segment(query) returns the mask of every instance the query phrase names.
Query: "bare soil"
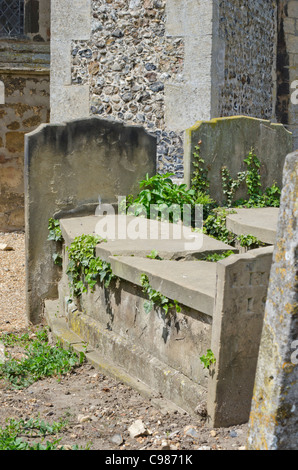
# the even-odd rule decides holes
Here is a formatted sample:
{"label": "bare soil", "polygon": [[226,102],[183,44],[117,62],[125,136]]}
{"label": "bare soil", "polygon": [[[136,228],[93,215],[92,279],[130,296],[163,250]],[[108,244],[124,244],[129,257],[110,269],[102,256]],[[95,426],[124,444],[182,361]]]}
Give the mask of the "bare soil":
{"label": "bare soil", "polygon": [[[156,408],[150,399],[146,399],[137,392],[124,384],[104,375],[89,364],[86,363],[61,378],[54,377],[39,381],[22,390],[13,390],[4,381],[0,379],[0,427],[4,427],[10,418],[21,419],[39,418],[49,423],[57,422],[61,419],[66,422],[66,426],[59,434],[60,444],[69,447],[76,446],[81,449],[100,450],[146,450],[150,451],[167,450],[245,450],[247,435],[247,424],[230,428],[211,429],[201,417],[193,417],[183,412],[174,411],[166,407]],[[0,335],[4,332],[10,332],[18,335],[28,331],[25,314],[25,257],[24,234],[20,233],[4,234],[0,233],[0,243],[11,245],[12,251],[0,251]],[[137,420],[143,427],[141,434],[134,437],[130,434],[130,428]]]}

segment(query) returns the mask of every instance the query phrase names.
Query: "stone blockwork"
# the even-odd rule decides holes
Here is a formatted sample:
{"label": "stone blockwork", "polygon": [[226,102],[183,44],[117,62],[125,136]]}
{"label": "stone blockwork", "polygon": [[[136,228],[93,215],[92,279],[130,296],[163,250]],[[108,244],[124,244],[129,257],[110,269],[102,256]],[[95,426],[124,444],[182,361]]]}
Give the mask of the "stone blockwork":
{"label": "stone blockwork", "polygon": [[20,2],[5,2],[10,6],[1,17],[0,38],[0,231],[24,230],[24,135],[33,130],[42,123],[49,122],[50,92],[50,49],[49,45],[50,33],[50,0],[20,0]]}
{"label": "stone blockwork", "polygon": [[99,115],[144,126],[148,130],[155,133],[159,141],[158,152],[161,170],[174,171],[173,160],[176,164],[174,169],[182,176],[183,147],[181,134],[166,129],[164,105],[165,83],[182,73],[184,61],[184,43],[182,38],[167,37],[165,33],[165,1],[124,1],[108,2],[100,1],[92,1],[92,27],[90,41],[72,41],[72,84],[90,84],[90,113]]}
{"label": "stone blockwork", "polygon": [[[297,119],[296,108],[289,107],[290,83],[286,75],[290,68],[290,80],[295,82],[297,22],[296,1],[260,1],[250,2],[239,0],[234,2],[214,0],[75,0],[70,4],[65,0],[52,0],[52,35],[51,122],[61,122],[90,115],[99,115],[105,118],[142,126],[157,137],[157,167],[160,172],[174,171],[179,179],[184,175],[183,158],[184,131],[197,121],[226,116],[243,115],[280,122],[286,124],[294,132]],[[280,81],[287,81],[286,99],[288,104],[287,122],[283,122],[285,114],[278,103],[282,100],[283,86],[279,87]],[[285,62],[279,61],[283,52]]]}
{"label": "stone blockwork", "polygon": [[284,19],[284,23],[285,37],[289,61],[289,81],[291,90],[291,97],[289,105],[289,109],[288,126],[293,133],[294,143],[294,150],[298,149],[298,4],[296,0],[291,0],[286,4],[285,11],[286,16]]}
{"label": "stone blockwork", "polygon": [[[24,226],[24,137],[25,133],[30,132],[40,124],[49,121],[49,49],[45,44],[15,43],[1,42],[0,79],[4,86],[4,103],[0,105],[0,226],[0,230],[22,230]],[[4,60],[15,61],[9,64]]]}
{"label": "stone blockwork", "polygon": [[275,50],[276,28],[276,13],[275,2],[259,0],[248,2],[244,0],[225,1],[219,1],[219,37],[221,41],[222,53],[224,57],[224,80],[220,87],[220,93],[219,116],[244,115],[267,119],[272,119],[274,115],[275,77]]}

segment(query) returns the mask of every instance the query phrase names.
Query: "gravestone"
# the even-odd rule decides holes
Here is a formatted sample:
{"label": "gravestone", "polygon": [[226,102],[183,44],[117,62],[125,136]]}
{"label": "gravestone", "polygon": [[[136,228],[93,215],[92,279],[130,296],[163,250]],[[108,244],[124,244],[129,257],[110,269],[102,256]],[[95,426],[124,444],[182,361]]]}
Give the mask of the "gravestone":
{"label": "gravestone", "polygon": [[33,324],[39,321],[44,300],[57,297],[57,267],[53,262],[52,257],[55,246],[47,241],[49,219],[80,215],[94,214],[100,198],[102,203],[116,204],[118,196],[136,195],[139,189],[139,182],[146,177],[147,172],[151,177],[156,171],[156,138],[147,133],[141,126],[126,126],[119,122],[109,121],[94,117],[60,124],[48,124],[39,126],[36,130],[25,136],[25,212],[26,234],[27,317]]}
{"label": "gravestone", "polygon": [[[221,167],[226,166],[233,179],[237,177],[238,172],[248,169],[243,161],[252,148],[261,163],[260,171],[263,190],[275,182],[280,188],[282,184],[282,173],[285,156],[293,150],[292,134],[281,124],[275,124],[265,120],[242,116],[231,117],[214,119],[210,121],[199,121],[185,132],[184,164],[185,168],[185,182],[190,186],[194,168],[193,165],[195,148],[201,140],[200,156],[204,161],[203,167],[208,170],[208,178],[210,182],[210,196],[219,203],[223,203],[225,199],[222,190]],[[246,197],[244,184],[237,192],[236,198]]]}
{"label": "gravestone", "polygon": [[248,450],[297,450],[298,434],[298,408],[297,404],[298,390],[298,288],[297,275],[298,233],[297,229],[298,215],[298,151],[287,156],[283,175],[283,187],[278,221],[277,236],[273,257],[265,313],[264,323],[262,335],[249,423]]}

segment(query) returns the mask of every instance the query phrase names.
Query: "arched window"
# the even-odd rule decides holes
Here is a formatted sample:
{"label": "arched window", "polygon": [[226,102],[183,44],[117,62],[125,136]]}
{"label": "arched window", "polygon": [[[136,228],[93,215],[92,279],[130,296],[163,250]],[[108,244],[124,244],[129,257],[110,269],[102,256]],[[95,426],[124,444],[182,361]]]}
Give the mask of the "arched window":
{"label": "arched window", "polygon": [[24,32],[24,0],[0,0],[0,37],[14,37],[23,36]]}

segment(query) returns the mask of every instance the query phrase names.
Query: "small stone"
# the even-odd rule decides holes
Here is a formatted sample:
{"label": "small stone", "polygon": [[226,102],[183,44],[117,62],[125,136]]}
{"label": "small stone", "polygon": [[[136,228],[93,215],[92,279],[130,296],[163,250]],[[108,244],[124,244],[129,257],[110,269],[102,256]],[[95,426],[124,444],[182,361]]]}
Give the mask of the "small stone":
{"label": "small stone", "polygon": [[124,35],[123,31],[119,29],[116,29],[112,34],[112,36],[118,38],[122,38]]}
{"label": "small stone", "polygon": [[72,450],[72,446],[70,445],[59,445],[58,444],[57,449],[62,450]]}
{"label": "small stone", "polygon": [[238,436],[237,432],[233,430],[232,430],[229,432],[230,436],[230,437],[234,438]]}
{"label": "small stone", "polygon": [[13,251],[13,247],[10,246],[6,244],[2,243],[0,243],[0,251]]}
{"label": "small stone", "polygon": [[121,434],[117,433],[113,435],[110,440],[111,440],[111,442],[115,444],[120,446],[123,442],[123,438]]}
{"label": "small stone", "polygon": [[216,437],[217,436],[217,432],[215,430],[211,430],[210,432],[210,436],[212,437]]}
{"label": "small stone", "polygon": [[189,436],[195,439],[199,438],[200,437],[197,431],[194,427],[190,426],[186,426],[184,429],[184,435]]}
{"label": "small stone", "polygon": [[164,90],[164,84],[161,82],[156,82],[150,85],[150,89],[154,92],[158,92]]}
{"label": "small stone", "polygon": [[161,450],[171,450],[171,447],[169,441],[165,440],[162,440],[161,445]]}
{"label": "small stone", "polygon": [[124,65],[125,64],[116,61],[116,63],[115,61],[111,67],[112,70],[115,71],[121,71],[123,69]]}
{"label": "small stone", "polygon": [[142,420],[136,420],[128,429],[128,431],[130,435],[131,438],[136,438],[141,436],[148,435],[148,432]]}
{"label": "small stone", "polygon": [[0,343],[0,365],[1,363],[3,364],[6,360],[5,351],[5,347],[3,343]]}
{"label": "small stone", "polygon": [[197,449],[198,450],[206,450],[210,451],[211,449],[211,447],[209,446],[202,446]]}
{"label": "small stone", "polygon": [[145,66],[145,67],[147,71],[151,71],[156,70],[157,67],[152,63],[147,63]]}
{"label": "small stone", "polygon": [[123,93],[122,98],[124,102],[128,102],[132,100],[132,93],[129,92],[124,94]]}
{"label": "small stone", "polygon": [[78,415],[78,419],[77,417],[79,423],[82,423],[87,422],[92,420],[92,417],[89,415]]}

